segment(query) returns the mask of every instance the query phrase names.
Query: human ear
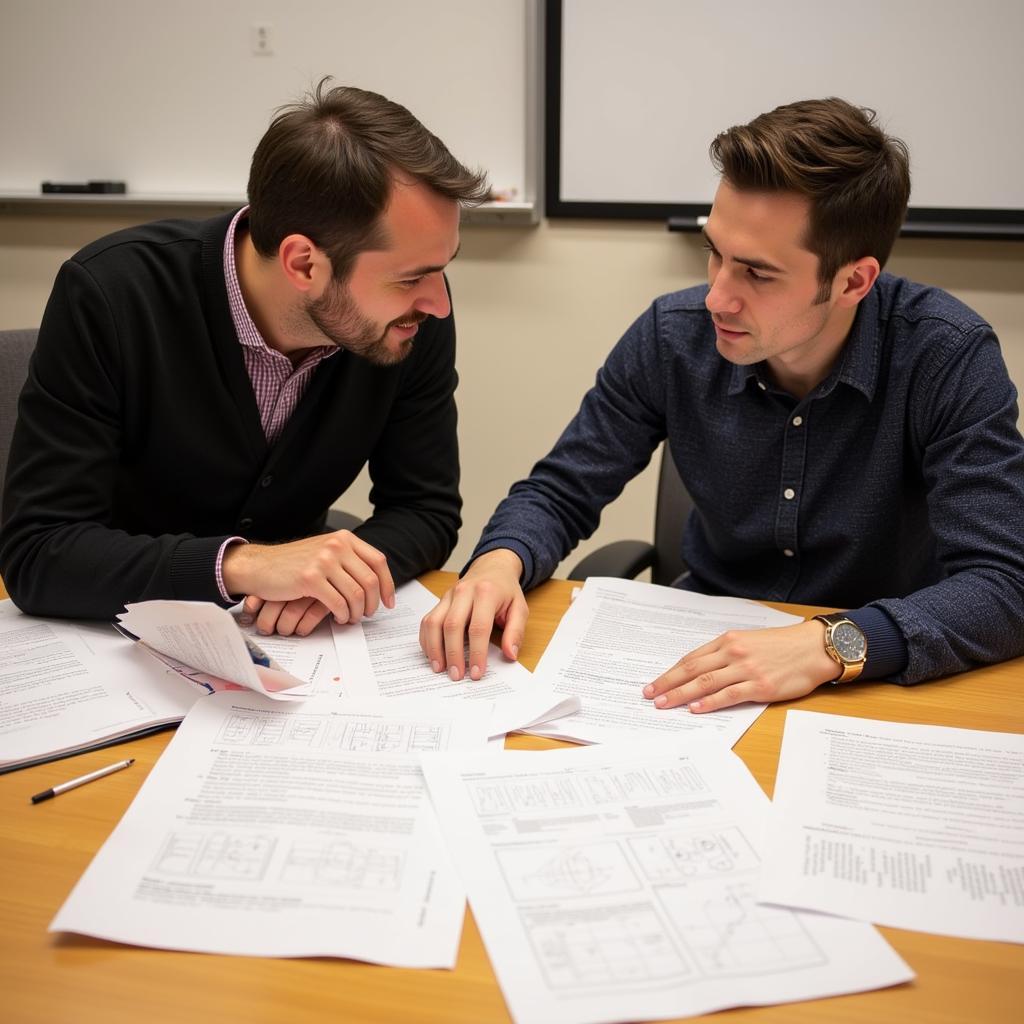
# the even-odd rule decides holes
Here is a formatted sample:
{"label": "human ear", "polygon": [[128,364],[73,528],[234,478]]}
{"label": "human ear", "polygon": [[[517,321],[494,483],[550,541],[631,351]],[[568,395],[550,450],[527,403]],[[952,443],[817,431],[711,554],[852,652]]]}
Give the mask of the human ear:
{"label": "human ear", "polygon": [[837,304],[847,307],[855,306],[868,294],[878,277],[881,269],[877,258],[866,256],[844,266],[837,275],[839,287]]}
{"label": "human ear", "polygon": [[311,239],[302,234],[293,234],[285,237],[281,242],[278,249],[278,263],[287,282],[298,291],[317,297],[331,277],[330,261]]}

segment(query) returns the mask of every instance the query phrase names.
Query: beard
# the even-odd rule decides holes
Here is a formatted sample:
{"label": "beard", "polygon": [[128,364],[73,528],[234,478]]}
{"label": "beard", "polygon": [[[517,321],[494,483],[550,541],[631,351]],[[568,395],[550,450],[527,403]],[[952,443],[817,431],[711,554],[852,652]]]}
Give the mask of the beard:
{"label": "beard", "polygon": [[319,299],[307,301],[304,311],[309,323],[334,345],[379,366],[392,366],[404,360],[412,351],[414,338],[400,340],[397,348],[388,345],[387,336],[392,327],[399,324],[420,324],[428,314],[412,311],[387,323],[383,328],[361,312],[345,284],[333,284]]}

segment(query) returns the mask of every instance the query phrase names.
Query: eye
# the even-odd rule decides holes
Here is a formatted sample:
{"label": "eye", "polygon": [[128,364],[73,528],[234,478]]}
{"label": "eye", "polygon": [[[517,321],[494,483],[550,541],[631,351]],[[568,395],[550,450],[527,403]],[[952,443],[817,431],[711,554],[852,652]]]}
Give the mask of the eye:
{"label": "eye", "polygon": [[411,288],[417,285],[423,280],[423,276],[418,276],[418,277],[402,280],[398,282],[399,287],[407,288]]}
{"label": "eye", "polygon": [[712,259],[719,259],[720,257],[716,249],[709,243],[705,241],[702,246],[703,250],[707,253],[708,257]]}
{"label": "eye", "polygon": [[763,283],[773,280],[772,278],[761,274],[752,268],[747,267],[747,271],[748,275],[753,281]]}

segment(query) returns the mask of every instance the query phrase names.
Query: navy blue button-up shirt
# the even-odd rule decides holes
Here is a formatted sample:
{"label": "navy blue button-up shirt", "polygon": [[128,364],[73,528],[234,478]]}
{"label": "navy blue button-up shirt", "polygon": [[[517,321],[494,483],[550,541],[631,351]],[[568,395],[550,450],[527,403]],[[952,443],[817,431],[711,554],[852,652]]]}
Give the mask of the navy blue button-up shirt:
{"label": "navy blue button-up shirt", "polygon": [[600,512],[644,466],[664,438],[696,506],[684,533],[683,552],[695,589],[743,597],[845,607],[868,633],[869,661],[864,675],[913,682],[1024,654],[1024,443],[1018,430],[1016,396],[992,329],[977,314],[942,291],[883,274],[861,304],[835,369],[801,401],[775,387],[765,365],[735,366],[719,356],[702,286],[660,297],[612,350],[576,415],[549,455],[512,489],[488,523],[474,556],[497,547],[513,548],[525,562],[524,587],[544,580],[575,545],[597,528]]}

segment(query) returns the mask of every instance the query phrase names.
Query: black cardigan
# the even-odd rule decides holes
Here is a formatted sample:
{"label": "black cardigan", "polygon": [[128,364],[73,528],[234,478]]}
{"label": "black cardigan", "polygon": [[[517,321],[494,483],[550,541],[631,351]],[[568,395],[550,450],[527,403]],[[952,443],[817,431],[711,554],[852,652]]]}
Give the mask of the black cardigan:
{"label": "black cardigan", "polygon": [[267,444],[230,313],[223,271],[223,245],[231,213],[205,222],[165,221],[119,232],[88,246],[61,267],[47,306],[24,390],[10,455],[0,534],[0,572],[15,604],[30,614],[109,618],[129,601],[162,598],[221,601],[214,574],[215,554],[226,537],[236,534],[258,542],[306,537],[321,530],[327,510],[369,462],[374,515],[355,532],[387,555],[396,584],[445,562],[460,526],[453,318],[422,323],[411,356],[396,366],[381,368],[343,352],[321,363],[285,429],[273,446]]}

